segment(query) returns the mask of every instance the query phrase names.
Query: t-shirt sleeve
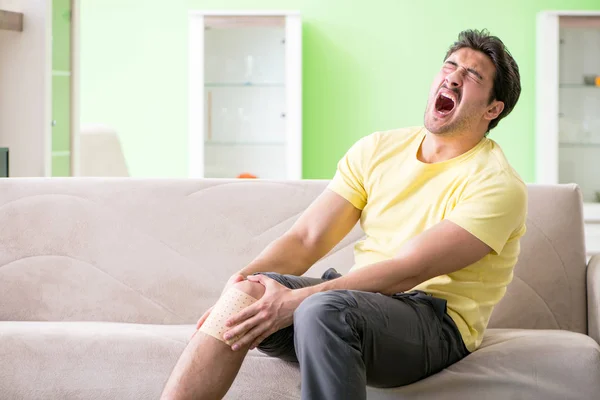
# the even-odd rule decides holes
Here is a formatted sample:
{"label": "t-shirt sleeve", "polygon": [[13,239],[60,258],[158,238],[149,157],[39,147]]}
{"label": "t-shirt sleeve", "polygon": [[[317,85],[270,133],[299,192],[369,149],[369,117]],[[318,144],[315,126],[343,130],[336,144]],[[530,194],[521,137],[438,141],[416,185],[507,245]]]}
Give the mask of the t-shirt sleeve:
{"label": "t-shirt sleeve", "polygon": [[366,177],[369,166],[370,160],[374,150],[375,142],[374,134],[362,138],[355,143],[338,162],[336,172],[328,186],[329,189],[342,196],[358,209],[361,210],[366,206],[368,196],[366,186]]}
{"label": "t-shirt sleeve", "polygon": [[498,255],[514,233],[524,234],[527,209],[527,190],[525,185],[514,177],[501,174],[491,175],[473,182],[468,183],[461,197],[454,208],[446,218],[469,232],[486,244]]}

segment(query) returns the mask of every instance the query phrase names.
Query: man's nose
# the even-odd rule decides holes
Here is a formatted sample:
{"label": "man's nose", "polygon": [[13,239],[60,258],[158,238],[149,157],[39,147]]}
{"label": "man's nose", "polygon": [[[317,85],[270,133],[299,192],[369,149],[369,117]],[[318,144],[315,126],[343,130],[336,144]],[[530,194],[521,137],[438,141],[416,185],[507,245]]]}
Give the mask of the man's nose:
{"label": "man's nose", "polygon": [[451,73],[446,76],[445,81],[448,88],[457,88],[462,86],[463,80],[463,75],[461,69],[457,69]]}

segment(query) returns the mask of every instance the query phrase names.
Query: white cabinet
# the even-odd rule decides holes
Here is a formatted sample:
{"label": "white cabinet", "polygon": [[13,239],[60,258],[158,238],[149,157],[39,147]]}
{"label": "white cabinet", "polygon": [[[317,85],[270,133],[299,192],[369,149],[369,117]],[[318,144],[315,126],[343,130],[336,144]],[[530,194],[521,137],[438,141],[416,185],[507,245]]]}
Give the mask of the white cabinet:
{"label": "white cabinet", "polygon": [[600,254],[600,222],[596,223],[592,222],[588,222],[585,227],[586,245],[586,250],[589,255],[596,254]]}
{"label": "white cabinet", "polygon": [[301,77],[301,21],[299,13],[281,12],[246,12],[192,11],[189,18],[189,177],[221,178],[252,177],[270,179],[302,179]]}
{"label": "white cabinet", "polygon": [[597,231],[600,221],[600,12],[556,11],[546,11],[538,14],[537,27],[536,88],[536,182],[541,183],[576,183],[582,189],[588,254],[600,254],[600,236]]}

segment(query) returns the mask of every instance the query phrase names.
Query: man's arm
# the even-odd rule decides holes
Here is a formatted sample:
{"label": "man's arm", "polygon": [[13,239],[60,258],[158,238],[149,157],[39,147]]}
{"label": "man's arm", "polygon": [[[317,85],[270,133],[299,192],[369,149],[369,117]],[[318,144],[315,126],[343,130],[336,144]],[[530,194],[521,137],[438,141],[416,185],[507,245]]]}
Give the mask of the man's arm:
{"label": "man's arm", "polygon": [[277,272],[283,274],[301,275],[305,272],[317,261],[325,255],[337,244],[342,240],[355,225],[360,217],[361,211],[340,195],[330,190],[326,189],[303,213],[293,226],[282,236],[270,244],[248,265],[238,273],[245,277],[257,272]]}
{"label": "man's arm", "polygon": [[227,320],[227,325],[233,327],[224,334],[226,338],[235,337],[251,331],[233,345],[232,349],[236,350],[252,342],[251,348],[255,347],[270,334],[290,324],[291,315],[303,300],[315,293],[337,289],[345,289],[377,292],[389,295],[408,290],[433,277],[450,273],[463,268],[481,259],[490,252],[491,248],[464,229],[452,222],[444,220],[407,242],[393,259],[388,260],[366,266],[344,276],[314,286],[293,290],[288,289],[266,277],[259,275],[248,279],[263,284],[266,288],[265,294],[261,300]]}
{"label": "man's arm", "polygon": [[466,230],[450,221],[444,220],[407,242],[396,257],[364,267],[343,277],[322,283],[316,286],[300,289],[306,297],[318,292],[337,289],[345,289],[377,292],[389,295],[408,290],[429,279],[459,270],[479,260],[491,252],[491,248]]}

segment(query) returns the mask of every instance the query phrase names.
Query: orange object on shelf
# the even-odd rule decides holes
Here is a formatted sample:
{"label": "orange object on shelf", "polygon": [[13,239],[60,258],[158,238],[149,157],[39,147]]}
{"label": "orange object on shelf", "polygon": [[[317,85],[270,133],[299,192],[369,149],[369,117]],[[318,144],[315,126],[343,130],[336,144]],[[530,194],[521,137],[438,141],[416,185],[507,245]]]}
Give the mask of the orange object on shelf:
{"label": "orange object on shelf", "polygon": [[250,173],[242,173],[238,175],[237,178],[246,179],[257,179],[257,176],[254,175]]}
{"label": "orange object on shelf", "polygon": [[600,87],[600,76],[597,76],[595,79],[595,85],[599,87]]}

